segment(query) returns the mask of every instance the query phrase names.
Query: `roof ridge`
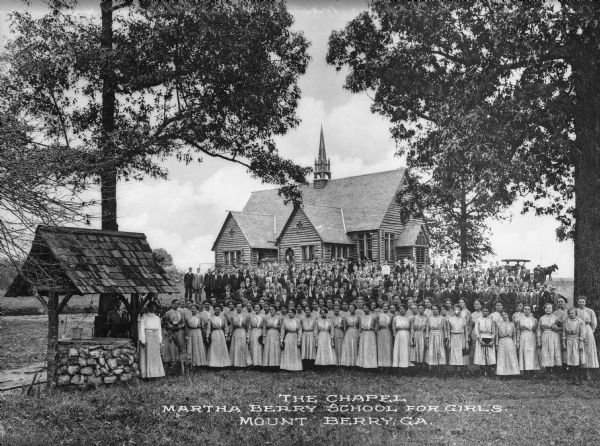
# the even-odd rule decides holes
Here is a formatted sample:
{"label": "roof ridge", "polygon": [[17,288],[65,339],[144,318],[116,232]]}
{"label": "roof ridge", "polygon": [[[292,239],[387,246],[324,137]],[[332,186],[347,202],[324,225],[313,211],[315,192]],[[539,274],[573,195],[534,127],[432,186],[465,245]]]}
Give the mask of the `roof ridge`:
{"label": "roof ridge", "polygon": [[274,217],[274,214],[266,214],[253,212],[239,211],[228,210],[225,212],[230,212],[234,213],[243,214],[260,215],[263,216]]}
{"label": "roof ridge", "polygon": [[38,225],[36,231],[40,231],[52,233],[79,233],[100,234],[121,237],[146,238],[145,233],[134,232],[120,231],[108,230],[89,228],[83,228],[60,226]]}
{"label": "roof ridge", "polygon": [[307,205],[314,206],[325,207],[329,208],[342,210],[342,207],[338,206],[333,206],[321,204],[313,203],[302,202],[302,206]]}
{"label": "roof ridge", "polygon": [[[346,176],[348,177],[333,178],[328,180],[328,183],[346,179],[355,178],[373,175],[378,175],[403,170],[407,170],[407,167],[399,167],[399,168],[387,170],[385,171],[375,172],[356,175]],[[279,188],[271,188],[267,189],[251,191],[251,194],[270,191],[277,191]],[[309,186],[314,183],[308,182],[305,186]],[[304,185],[299,185],[302,186]]]}

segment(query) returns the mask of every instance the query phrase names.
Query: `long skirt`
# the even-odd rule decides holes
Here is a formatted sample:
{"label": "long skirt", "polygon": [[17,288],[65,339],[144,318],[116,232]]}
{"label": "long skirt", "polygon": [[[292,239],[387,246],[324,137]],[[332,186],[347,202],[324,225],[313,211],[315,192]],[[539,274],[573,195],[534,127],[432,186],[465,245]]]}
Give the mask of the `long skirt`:
{"label": "long skirt", "polygon": [[297,344],[298,340],[297,333],[290,333],[285,334],[283,350],[281,355],[281,359],[280,368],[284,370],[297,371],[302,371],[302,365],[300,353],[300,349]]}
{"label": "long skirt", "polygon": [[396,333],[394,343],[392,358],[392,367],[406,368],[412,365],[409,360],[410,356],[410,334],[409,330],[398,330]]}
{"label": "long skirt", "polygon": [[344,334],[343,330],[338,328],[334,328],[334,352],[336,359],[336,365],[340,365],[341,359],[341,355],[343,347],[344,339]]}
{"label": "long skirt", "polygon": [[182,330],[178,330],[180,331],[169,333],[166,337],[165,347],[164,352],[164,362],[168,363],[173,362],[179,362],[180,356],[181,348],[184,342],[184,334]]}
{"label": "long skirt", "polygon": [[378,330],[377,335],[377,361],[379,367],[392,367],[393,346],[392,331],[388,328],[384,329]]}
{"label": "long skirt", "polygon": [[503,337],[499,339],[498,345],[496,375],[516,375],[520,374],[519,365],[515,343],[511,337]]}
{"label": "long skirt", "polygon": [[303,360],[307,359],[308,360],[314,360],[316,356],[316,344],[313,330],[308,332],[303,332],[301,342],[301,359]]}
{"label": "long skirt", "polygon": [[247,335],[245,328],[236,328],[233,332],[230,344],[229,352],[231,364],[235,367],[246,367],[252,364],[248,348]]}
{"label": "long skirt", "polygon": [[324,365],[322,366],[336,365],[336,361],[335,354],[332,347],[332,339],[328,332],[321,331],[318,335],[316,344],[317,352],[316,351],[315,365]]}
{"label": "long skirt", "polygon": [[210,337],[210,345],[208,351],[208,366],[217,368],[224,367],[231,367],[231,362],[223,330],[212,330]]}
{"label": "long skirt", "polygon": [[259,341],[259,337],[263,335],[263,330],[260,328],[251,328],[249,336],[250,343],[249,345],[249,349],[251,360],[252,365],[257,366],[261,366],[263,358],[263,347]]}
{"label": "long skirt", "polygon": [[139,360],[140,370],[142,378],[153,378],[166,376],[165,374],[161,357],[159,334],[157,330],[149,330],[145,330],[146,343],[145,347],[140,347]]}
{"label": "long skirt", "polygon": [[534,333],[530,331],[525,331],[520,333],[519,346],[519,366],[521,371],[526,370],[538,370],[540,369],[538,357],[538,353],[536,347],[536,341]]}
{"label": "long skirt", "polygon": [[430,365],[446,365],[446,355],[442,331],[431,331],[430,333],[428,345],[425,362]]}
{"label": "long skirt", "polygon": [[587,324],[585,325],[584,346],[584,350],[585,362],[582,366],[585,368],[599,368],[599,363],[595,340],[591,326]]}
{"label": "long skirt", "polygon": [[364,331],[360,333],[359,338],[358,354],[356,364],[356,366],[363,368],[378,368],[377,353],[377,346],[375,333],[372,331]]}
{"label": "long skirt", "polygon": [[348,328],[345,334],[341,351],[340,365],[352,367],[356,366],[358,352],[359,330],[356,328]]}
{"label": "long skirt", "polygon": [[425,350],[425,332],[421,331],[414,331],[414,337],[415,345],[411,345],[410,352],[410,361],[416,363],[423,363],[426,361]]}
{"label": "long skirt", "polygon": [[448,364],[455,366],[464,366],[463,348],[465,347],[465,335],[462,333],[450,333],[449,353]]}
{"label": "long skirt", "polygon": [[557,332],[547,329],[542,332],[541,338],[540,365],[543,367],[549,367],[560,366],[562,365],[561,344],[560,337]]}
{"label": "long skirt", "polygon": [[194,329],[190,329],[188,339],[188,346],[187,350],[190,357],[192,366],[204,366],[208,365],[205,343],[204,342],[201,329],[197,328]]}
{"label": "long skirt", "polygon": [[278,329],[268,329],[265,339],[263,341],[263,358],[262,365],[266,367],[280,367],[281,358],[280,335]]}
{"label": "long skirt", "polygon": [[483,365],[496,365],[496,359],[495,348],[493,340],[490,343],[484,346],[481,341],[476,343],[473,364],[482,366]]}
{"label": "long skirt", "polygon": [[566,350],[563,351],[565,359],[565,363],[569,366],[577,366],[585,364],[585,346],[583,351],[579,351],[579,338],[577,335],[571,336],[568,335],[566,339]]}

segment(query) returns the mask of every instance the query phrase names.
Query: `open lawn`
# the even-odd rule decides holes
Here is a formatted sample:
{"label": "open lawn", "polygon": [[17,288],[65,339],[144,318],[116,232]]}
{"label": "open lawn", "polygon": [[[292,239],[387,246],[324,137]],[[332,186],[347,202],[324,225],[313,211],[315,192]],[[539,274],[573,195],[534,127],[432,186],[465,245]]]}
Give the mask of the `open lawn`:
{"label": "open lawn", "polygon": [[[48,324],[47,315],[38,315],[34,316],[8,316],[0,319],[0,371],[24,366],[34,362],[40,362],[45,361],[47,349],[47,340]],[[68,338],[71,327],[80,326],[84,328],[83,337],[91,337],[94,318],[94,314],[90,315],[60,315],[59,337],[65,334]]]}
{"label": "open lawn", "polygon": [[[0,396],[0,423],[5,433],[4,444],[17,445],[58,444],[88,444],[92,445],[137,444],[177,445],[182,444],[241,445],[349,445],[412,444],[473,445],[477,444],[524,445],[600,444],[600,428],[597,415],[600,410],[600,387],[596,384],[572,385],[563,380],[531,381],[516,379],[504,381],[480,377],[461,379],[457,378],[409,377],[353,370],[293,372],[220,371],[200,371],[184,377],[172,377],[134,387],[115,387],[84,392],[70,391],[36,399],[15,395]],[[340,413],[327,412],[326,395],[368,395],[398,395],[407,401],[381,404],[397,412],[374,412],[362,411]],[[250,413],[250,404],[265,406],[316,406],[313,413],[293,412]],[[262,420],[296,419],[293,425],[260,426],[241,425],[241,419],[248,417],[260,424]],[[172,406],[177,410],[182,406],[192,411],[192,406],[227,406],[227,412],[207,412],[207,407],[199,407],[200,412],[165,412],[162,406]],[[317,403],[285,403],[281,395],[316,395]],[[327,425],[325,416],[339,421],[344,416],[351,423],[382,423],[367,425]],[[425,412],[406,411],[406,405],[438,406]],[[474,406],[475,410],[464,411],[464,405]],[[375,407],[375,402],[355,404]],[[489,412],[493,405],[499,406],[498,412]],[[240,412],[229,412],[232,406],[239,408]]]}

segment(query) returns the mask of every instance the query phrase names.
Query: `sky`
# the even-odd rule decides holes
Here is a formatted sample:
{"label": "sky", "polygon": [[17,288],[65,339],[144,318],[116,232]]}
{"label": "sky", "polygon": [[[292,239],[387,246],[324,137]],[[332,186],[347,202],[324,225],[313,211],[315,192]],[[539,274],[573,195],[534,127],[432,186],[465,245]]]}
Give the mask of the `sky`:
{"label": "sky", "polygon": [[[294,0],[289,3],[289,9],[295,19],[294,30],[302,31],[311,43],[309,50],[311,60],[307,72],[298,82],[303,94],[297,111],[301,124],[276,140],[280,153],[300,164],[312,166],[318,150],[319,130],[323,126],[327,154],[331,159],[332,177],[338,178],[393,169],[404,166],[403,160],[394,156],[396,146],[389,132],[389,121],[370,112],[371,99],[365,94],[355,94],[343,89],[345,72],[337,72],[325,62],[328,38],[332,30],[340,29],[365,7],[362,1],[338,1]],[[144,232],[153,248],[162,247],[172,254],[175,264],[181,268],[201,266],[205,269],[215,260],[211,247],[229,210],[241,210],[253,191],[272,187],[250,177],[242,166],[205,157],[202,163],[185,165],[169,159],[165,164],[170,173],[169,180],[150,180],[120,183],[118,190],[118,229],[125,231]],[[558,223],[549,216],[520,215],[520,206],[516,205],[507,212],[513,217],[508,221],[490,223],[495,259],[518,258],[530,259],[533,264],[549,265],[555,263],[559,266],[556,277],[573,277],[573,243],[556,241],[555,230]],[[9,36],[7,11],[26,8],[17,0],[3,0],[0,5],[0,38]],[[97,2],[85,1],[80,13],[95,13]],[[34,14],[43,10],[34,0],[30,8]]]}

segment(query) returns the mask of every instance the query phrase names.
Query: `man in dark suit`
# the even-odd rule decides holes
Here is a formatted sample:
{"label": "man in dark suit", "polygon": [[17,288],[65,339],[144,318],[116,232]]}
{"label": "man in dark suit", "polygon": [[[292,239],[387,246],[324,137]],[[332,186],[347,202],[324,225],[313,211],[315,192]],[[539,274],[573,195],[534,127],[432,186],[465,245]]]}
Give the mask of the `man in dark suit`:
{"label": "man in dark suit", "polygon": [[129,327],[131,320],[129,313],[125,310],[121,308],[121,302],[119,299],[115,304],[114,309],[110,311],[107,315],[107,321],[109,325],[108,330],[108,337],[123,337],[127,336]]}
{"label": "man in dark suit", "polygon": [[190,267],[188,272],[184,274],[183,280],[184,282],[184,287],[185,291],[184,298],[187,300],[192,300],[193,296],[193,292],[194,276],[192,268]]}

